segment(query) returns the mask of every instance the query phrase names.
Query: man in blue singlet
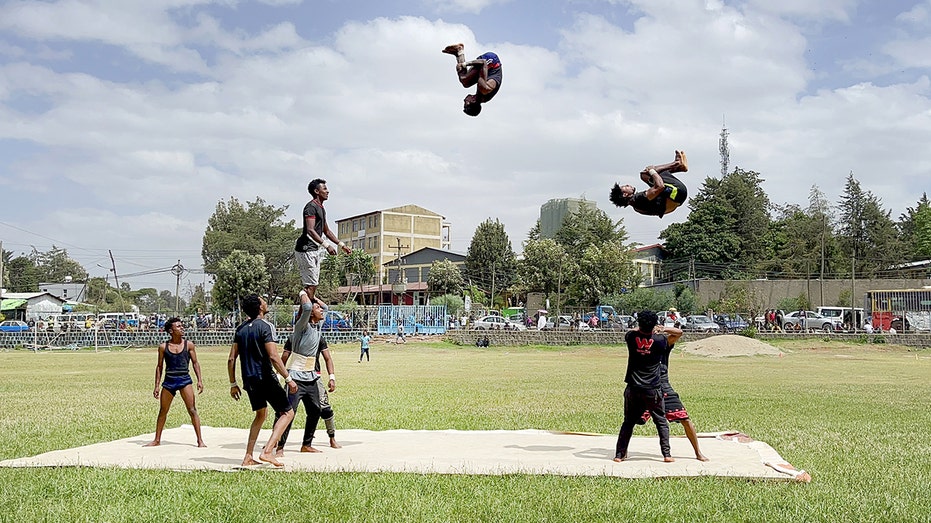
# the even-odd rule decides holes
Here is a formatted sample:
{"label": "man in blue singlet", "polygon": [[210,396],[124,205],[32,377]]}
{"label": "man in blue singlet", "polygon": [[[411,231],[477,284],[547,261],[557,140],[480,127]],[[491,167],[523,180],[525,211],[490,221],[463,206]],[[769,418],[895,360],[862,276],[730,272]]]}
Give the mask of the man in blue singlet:
{"label": "man in blue singlet", "polygon": [[481,104],[488,102],[496,95],[500,87],[502,79],[502,69],[499,57],[494,52],[486,52],[472,61],[466,62],[464,52],[464,44],[460,43],[450,45],[443,49],[443,53],[454,55],[457,60],[456,70],[460,81],[463,87],[468,88],[476,85],[476,93],[467,95],[464,99],[463,111],[469,116],[478,116],[482,109]]}
{"label": "man in blue singlet", "polygon": [[622,186],[616,183],[610,192],[610,201],[619,207],[631,206],[637,212],[641,214],[662,217],[680,207],[687,200],[687,187],[673,173],[688,172],[688,163],[684,151],[676,151],[674,162],[656,166],[647,166],[640,174],[641,179],[650,187],[646,191],[637,192],[634,186],[627,184]]}
{"label": "man in blue singlet", "polygon": [[[164,325],[164,330],[170,335],[170,339],[158,346],[158,358],[155,376],[154,398],[160,400],[160,408],[158,413],[154,440],[144,446],[159,446],[161,437],[172,401],[176,393],[180,391],[194,428],[198,447],[206,447],[202,439],[200,418],[196,409],[193,383],[188,369],[192,364],[197,378],[197,393],[202,393],[204,389],[200,367],[197,357],[194,343],[183,338],[184,330],[182,321],[177,316],[167,320]],[[165,372],[165,378],[162,382],[163,365]]]}

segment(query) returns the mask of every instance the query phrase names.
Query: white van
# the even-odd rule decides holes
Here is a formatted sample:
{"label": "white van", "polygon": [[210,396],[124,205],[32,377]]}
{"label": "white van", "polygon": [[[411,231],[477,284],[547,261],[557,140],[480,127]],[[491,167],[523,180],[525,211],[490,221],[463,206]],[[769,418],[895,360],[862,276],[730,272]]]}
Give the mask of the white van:
{"label": "white van", "polygon": [[855,318],[853,318],[853,325],[857,328],[861,328],[864,322],[865,317],[863,308],[856,308],[836,306],[822,306],[817,308],[817,312],[826,318],[829,318],[835,326],[835,330],[842,330],[847,323],[847,329],[852,328],[849,324],[851,320],[851,310],[855,311]]}
{"label": "white van", "polygon": [[87,312],[73,312],[69,313],[52,314],[45,318],[40,320],[48,331],[56,332],[79,331],[84,331],[92,328],[96,321],[96,314]]}

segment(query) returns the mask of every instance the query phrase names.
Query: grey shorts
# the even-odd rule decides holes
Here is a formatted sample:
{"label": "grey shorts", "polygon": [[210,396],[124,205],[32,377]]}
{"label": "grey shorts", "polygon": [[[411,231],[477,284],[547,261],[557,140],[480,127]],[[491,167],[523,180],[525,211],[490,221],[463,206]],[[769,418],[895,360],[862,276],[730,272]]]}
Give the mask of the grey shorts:
{"label": "grey shorts", "polygon": [[322,247],[318,249],[304,252],[298,251],[295,252],[295,261],[301,277],[302,284],[305,286],[317,286],[319,282],[320,265],[324,257],[326,252]]}

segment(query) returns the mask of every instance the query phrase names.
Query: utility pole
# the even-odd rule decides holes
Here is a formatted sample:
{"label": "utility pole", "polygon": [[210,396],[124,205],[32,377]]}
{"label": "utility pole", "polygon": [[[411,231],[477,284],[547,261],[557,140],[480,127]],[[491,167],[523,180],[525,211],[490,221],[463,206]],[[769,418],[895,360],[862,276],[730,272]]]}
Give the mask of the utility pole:
{"label": "utility pole", "polygon": [[111,250],[107,250],[111,259],[112,273],[113,271],[114,276],[119,299],[120,303],[120,308],[122,313],[126,313],[125,307],[122,296],[122,291],[119,283],[117,271],[115,265],[115,261]]}
{"label": "utility pole", "polygon": [[824,307],[824,283],[825,261],[825,239],[826,219],[826,215],[822,214],[821,248],[821,260],[820,283],[820,305]]}
{"label": "utility pole", "polygon": [[179,303],[180,295],[179,297],[180,278],[185,270],[183,266],[179,260],[171,269],[171,273],[176,276],[176,291],[175,316],[178,316],[179,312]]}
{"label": "utility pole", "polygon": [[392,293],[398,295],[398,305],[401,305],[401,300],[400,295],[406,292],[406,287],[402,281],[401,268],[401,250],[410,247],[406,245],[401,245],[401,240],[399,236],[397,239],[397,246],[388,248],[397,249],[397,277],[396,281],[392,286]]}
{"label": "utility pole", "polygon": [[494,304],[495,282],[495,263],[496,262],[492,261],[492,275],[491,273],[492,279],[491,292],[489,310],[494,309]]}

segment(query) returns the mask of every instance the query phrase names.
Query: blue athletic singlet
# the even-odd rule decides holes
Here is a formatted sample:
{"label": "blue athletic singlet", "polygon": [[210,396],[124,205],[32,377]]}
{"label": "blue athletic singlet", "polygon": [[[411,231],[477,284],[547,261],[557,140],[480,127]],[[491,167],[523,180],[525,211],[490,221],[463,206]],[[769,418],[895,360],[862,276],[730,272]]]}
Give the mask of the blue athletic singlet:
{"label": "blue athletic singlet", "polygon": [[495,88],[490,93],[484,94],[478,94],[479,103],[484,103],[489,101],[497,94],[502,82],[502,71],[500,59],[494,52],[487,52],[477,57],[477,59],[484,60],[488,66],[487,80],[495,80],[496,84]]}
{"label": "blue athletic singlet", "polygon": [[165,361],[166,376],[175,376],[188,375],[189,371],[190,353],[187,346],[187,340],[184,340],[181,352],[177,354],[173,353],[168,349],[169,344],[166,340],[166,345],[164,357]]}

